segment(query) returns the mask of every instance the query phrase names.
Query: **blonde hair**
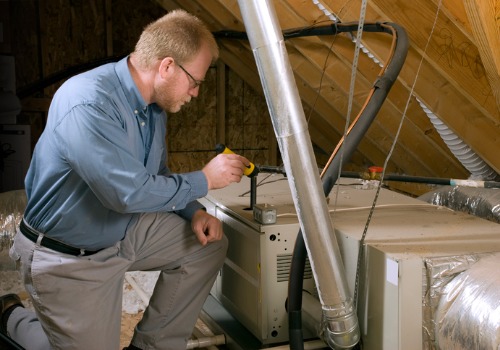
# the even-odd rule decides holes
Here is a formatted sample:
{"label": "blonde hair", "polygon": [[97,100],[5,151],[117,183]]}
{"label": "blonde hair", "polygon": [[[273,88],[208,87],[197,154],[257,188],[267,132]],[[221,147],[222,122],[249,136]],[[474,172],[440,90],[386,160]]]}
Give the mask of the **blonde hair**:
{"label": "blonde hair", "polygon": [[138,62],[141,66],[146,68],[150,67],[153,63],[166,57],[172,57],[180,64],[184,64],[193,58],[199,51],[203,44],[207,44],[212,54],[212,61],[214,62],[218,59],[219,52],[217,44],[212,34],[203,22],[197,17],[181,9],[177,9],[170,12],[145,27],[135,47],[134,54]]}

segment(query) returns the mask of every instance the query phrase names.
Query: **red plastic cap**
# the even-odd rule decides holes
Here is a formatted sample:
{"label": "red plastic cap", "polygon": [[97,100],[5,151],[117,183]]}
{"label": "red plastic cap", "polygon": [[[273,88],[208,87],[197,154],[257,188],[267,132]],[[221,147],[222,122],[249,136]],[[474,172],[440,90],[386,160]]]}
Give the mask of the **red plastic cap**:
{"label": "red plastic cap", "polygon": [[382,173],[384,169],[383,168],[383,167],[376,166],[372,166],[368,168],[371,173]]}

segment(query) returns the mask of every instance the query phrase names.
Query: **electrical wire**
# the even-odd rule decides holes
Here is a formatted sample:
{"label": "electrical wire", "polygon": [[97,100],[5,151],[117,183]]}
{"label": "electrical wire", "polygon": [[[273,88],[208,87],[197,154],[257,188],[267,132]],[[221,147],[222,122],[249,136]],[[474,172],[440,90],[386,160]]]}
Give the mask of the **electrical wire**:
{"label": "electrical wire", "polygon": [[[353,122],[346,131],[343,136],[338,143],[328,160],[321,175],[323,177],[334,158],[336,157],[339,150],[343,144],[346,138],[351,132],[354,127],[358,122],[366,108],[374,93],[377,86],[374,85],[369,92],[364,104],[355,118]],[[393,40],[391,44],[390,55],[387,60],[387,64],[383,66],[379,73],[378,77],[380,78],[385,72],[388,66],[394,57],[394,53],[396,44],[396,40],[397,36],[394,27],[382,24],[380,25],[384,27],[391,31]],[[340,173],[338,177],[340,179]],[[349,102],[352,103],[352,101]]]}
{"label": "electrical wire", "polygon": [[[343,140],[345,139],[348,133],[351,128],[349,125],[351,117],[353,101],[354,99],[354,93],[359,57],[359,53],[365,20],[366,12],[367,0],[363,0],[361,6],[360,15],[360,19],[358,23],[358,27],[355,44],[354,56],[351,71],[351,77],[349,93],[348,105],[348,109],[346,117],[344,133],[342,139]],[[341,171],[344,159],[344,153],[345,148],[342,148],[342,151],[340,155],[340,163],[337,176],[337,183],[341,176]],[[373,93],[373,87],[370,92],[366,101],[369,101]],[[338,202],[338,191],[335,197],[335,206]],[[363,110],[367,103],[365,101],[365,104],[361,110]],[[360,114],[359,113],[356,119],[358,119]]]}
{"label": "electrical wire", "polygon": [[[385,32],[393,35],[393,43],[389,59],[382,71],[384,75],[379,77],[374,86],[373,90],[359,115],[349,128],[336,149],[327,166],[321,175],[325,194],[330,192],[338,177],[340,166],[336,154],[340,150],[350,156],[375,117],[378,112],[401,68],[408,50],[408,42],[405,31],[394,23],[365,24],[362,29],[377,32]],[[301,230],[299,231],[294,248],[289,281],[289,296],[288,301],[290,345],[293,350],[301,350],[300,306],[302,301],[300,294],[296,295],[295,291],[302,290],[300,281],[303,275],[300,270],[303,269],[305,256],[301,253],[306,250]],[[358,27],[352,24],[336,24],[335,29],[346,31],[354,31]],[[397,52],[397,60],[395,60]]]}
{"label": "electrical wire", "polygon": [[408,99],[404,110],[393,142],[390,150],[385,160],[381,177],[381,181],[379,182],[373,202],[359,243],[359,247],[357,264],[355,281],[354,294],[355,308],[357,308],[359,289],[359,282],[361,265],[364,261],[365,245],[365,241],[368,230],[378,199],[386,171],[387,165],[392,155],[399,137],[406,115],[420,71],[428,47],[437,22],[442,0],[439,0],[433,25],[423,52]]}
{"label": "electrical wire", "polygon": [[[436,206],[426,203],[420,204],[385,204],[376,206],[377,209],[388,208],[414,208],[421,207],[432,208]],[[370,210],[374,207],[370,206],[361,206],[363,207],[341,208],[334,208],[329,210],[328,213],[343,212],[347,212],[364,211],[368,209]],[[285,213],[281,213],[276,215],[278,217],[296,217],[298,213],[290,212]],[[441,209],[446,209],[452,212],[454,211],[447,207],[441,206],[437,206]]]}

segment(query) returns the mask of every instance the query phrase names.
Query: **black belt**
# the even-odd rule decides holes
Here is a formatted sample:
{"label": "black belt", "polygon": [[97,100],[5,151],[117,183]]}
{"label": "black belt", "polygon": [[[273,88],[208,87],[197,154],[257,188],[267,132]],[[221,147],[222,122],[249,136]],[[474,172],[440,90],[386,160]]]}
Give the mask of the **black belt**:
{"label": "black belt", "polygon": [[46,236],[41,233],[36,231],[30,227],[25,223],[23,218],[20,223],[20,230],[24,236],[36,244],[40,236],[42,236],[41,240],[38,243],[42,246],[64,254],[67,254],[77,256],[88,256],[96,253],[101,250],[93,251],[76,248],[59,241]]}

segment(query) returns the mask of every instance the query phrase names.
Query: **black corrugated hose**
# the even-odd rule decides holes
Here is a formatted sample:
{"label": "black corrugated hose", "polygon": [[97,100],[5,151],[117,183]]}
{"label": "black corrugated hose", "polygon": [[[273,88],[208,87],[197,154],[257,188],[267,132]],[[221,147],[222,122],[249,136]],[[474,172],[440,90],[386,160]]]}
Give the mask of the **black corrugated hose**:
{"label": "black corrugated hose", "polygon": [[[364,107],[350,127],[346,136],[342,138],[333,153],[322,175],[323,188],[325,195],[329,194],[339,176],[342,159],[348,160],[352,155],[380,109],[390,89],[397,78],[405,60],[409,45],[407,35],[404,29],[397,24],[386,22],[364,23],[363,30],[369,32],[381,32],[393,35],[393,47],[387,64],[382,70],[369,95]],[[301,230],[299,230],[296,240],[293,253],[289,279],[287,307],[289,323],[289,333],[290,349],[295,350],[304,350],[302,327],[301,309],[302,303],[303,278],[307,252]],[[287,30],[283,32],[284,40],[299,37],[308,36],[335,35],[342,32],[353,32],[358,30],[358,22],[340,23],[324,26],[314,26]],[[248,35],[244,32],[230,31],[221,31],[213,33],[218,38],[246,40]]]}
{"label": "black corrugated hose", "polygon": [[[364,30],[391,33],[396,36],[396,42],[392,59],[386,67],[384,75],[380,77],[374,85],[374,89],[369,102],[365,106],[354,123],[345,139],[339,145],[332,156],[331,161],[322,175],[323,188],[325,195],[329,194],[338,178],[341,165],[341,157],[346,160],[350,158],[380,109],[389,91],[397,77],[404,63],[408,49],[408,41],[406,33],[402,27],[392,23],[365,24]],[[300,229],[295,243],[290,272],[288,295],[289,332],[290,348],[294,350],[304,350],[302,329],[301,314],[303,279],[304,270],[307,253],[304,240]],[[357,31],[357,24],[340,25],[333,27],[336,31]],[[307,28],[308,35],[313,35],[314,28]],[[361,348],[359,342],[357,347]]]}

